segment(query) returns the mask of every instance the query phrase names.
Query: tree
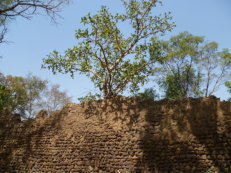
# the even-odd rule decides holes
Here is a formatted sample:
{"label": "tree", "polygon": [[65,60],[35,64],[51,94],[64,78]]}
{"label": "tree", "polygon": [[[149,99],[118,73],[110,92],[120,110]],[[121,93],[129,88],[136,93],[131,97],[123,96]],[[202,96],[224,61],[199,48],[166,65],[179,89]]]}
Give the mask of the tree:
{"label": "tree", "polygon": [[159,62],[160,67],[159,70],[160,74],[159,83],[160,87],[164,89],[167,99],[175,99],[187,97],[192,96],[197,96],[199,93],[198,83],[201,79],[200,69],[196,68],[198,61],[200,50],[199,45],[204,42],[204,37],[194,36],[187,32],[183,32],[175,36],[171,37],[168,41],[161,41],[162,49],[162,53],[163,58]]}
{"label": "tree", "polygon": [[45,13],[48,16],[54,21],[61,9],[59,8],[64,4],[65,4],[69,2],[69,0],[1,0],[0,3],[0,43],[4,41],[4,37],[7,31],[7,23],[12,20],[19,16],[27,19],[31,19],[33,15]]}
{"label": "tree", "polygon": [[203,46],[201,52],[200,65],[204,72],[204,80],[203,78],[204,84],[204,96],[207,97],[211,95],[218,89],[220,85],[224,83],[224,79],[229,76],[231,65],[231,54],[230,54],[228,49],[224,49],[220,52],[218,52],[218,43],[214,42],[209,42]]}
{"label": "tree", "polygon": [[21,115],[21,117],[25,119],[30,118],[34,118],[38,112],[42,109],[46,110],[50,115],[54,111],[61,108],[65,105],[71,101],[71,97],[68,97],[66,91],[59,91],[59,85],[53,85],[49,86],[47,80],[43,80],[36,76],[33,76],[30,72],[26,77],[14,76],[9,75],[5,76],[0,72],[0,111],[4,109],[13,114],[17,113]]}
{"label": "tree", "polygon": [[212,95],[217,90],[229,73],[231,65],[231,55],[228,49],[223,49],[220,53],[218,50],[218,43],[214,42],[206,42],[203,37],[193,35],[187,32],[184,32],[172,37],[167,41],[161,41],[162,53],[161,53],[163,57],[159,60],[159,73],[160,71],[159,81],[160,87],[163,88],[167,98],[172,99],[176,99],[188,97],[199,97],[204,95],[206,97]]}
{"label": "tree", "polygon": [[48,112],[49,115],[56,110],[61,109],[67,104],[71,102],[71,97],[69,97],[65,91],[60,91],[60,87],[57,83],[56,85],[52,85],[50,91],[48,88],[45,93],[45,97],[42,100],[40,104],[40,107]]}
{"label": "tree", "polygon": [[[139,84],[143,85],[148,79],[148,75],[152,74],[153,70],[152,66],[158,57],[148,56],[149,40],[152,36],[169,31],[173,28],[174,24],[170,23],[171,17],[166,12],[164,16],[151,16],[152,10],[160,1],[158,0],[144,0],[140,1],[136,0],[129,0],[129,2],[122,0],[125,10],[125,14],[119,14],[117,13],[114,15],[110,13],[108,8],[103,5],[98,14],[92,16],[90,13],[86,16],[82,18],[82,22],[87,29],[78,29],[76,32],[76,38],[79,42],[78,45],[67,50],[63,56],[58,53],[58,51],[54,51],[45,58],[43,60],[43,68],[51,69],[53,73],[70,73],[73,78],[75,72],[78,72],[87,76],[101,92],[104,98],[111,97],[120,93],[122,93],[128,88],[133,92],[139,90]],[[123,33],[120,28],[121,24],[128,24],[130,28],[128,33]]]}
{"label": "tree", "polygon": [[[191,72],[184,71],[180,73],[181,83],[179,83],[179,76],[169,74],[164,78],[160,80],[159,81],[159,86],[164,89],[165,97],[166,98],[169,100],[174,100],[187,97],[198,97],[202,95],[202,92],[200,91],[201,75],[199,71],[196,76],[195,71],[191,70],[189,71]],[[187,88],[186,90],[184,89]]]}
{"label": "tree", "polygon": [[155,89],[153,88],[148,88],[143,91],[145,92],[141,92],[139,93],[134,95],[140,97],[142,100],[150,98],[150,99],[157,100],[159,98],[158,94],[157,94]]}
{"label": "tree", "polygon": [[[231,93],[231,81],[227,81],[225,84],[225,85],[228,89],[228,92]],[[231,98],[228,98],[228,101],[231,102]]]}
{"label": "tree", "polygon": [[14,77],[10,75],[9,75],[5,77],[4,77],[2,81],[2,85],[4,85],[9,91],[9,99],[8,103],[5,108],[7,110],[12,113],[17,113],[24,116],[25,114],[25,104],[27,99],[26,96],[26,91],[25,86],[24,88],[26,82],[24,78],[22,77],[18,77],[16,76]]}
{"label": "tree", "polygon": [[8,94],[7,95],[7,104],[4,105],[5,109],[12,113],[16,113],[20,114],[23,118],[30,118],[35,116],[36,112],[36,107],[39,99],[40,100],[41,99],[41,95],[42,93],[46,88],[47,81],[42,80],[39,78],[30,74],[28,74],[26,78],[18,76],[13,76],[9,75],[5,77],[2,74],[1,81],[0,80],[2,86],[3,85],[5,89],[3,91],[7,90]]}
{"label": "tree", "polygon": [[8,105],[10,92],[9,91],[3,84],[0,84],[0,114],[2,110]]}
{"label": "tree", "polygon": [[9,99],[8,100],[9,96],[9,90],[7,89],[6,88],[4,84],[2,83],[4,76],[1,72],[0,74],[0,114],[1,112],[1,111],[5,108],[8,103]]}
{"label": "tree", "polygon": [[[39,105],[39,101],[42,99],[42,95],[45,91],[47,87],[47,83],[49,83],[45,80],[41,80],[39,77],[33,76],[32,75],[30,72],[26,77],[25,80],[25,85],[24,87],[26,91],[26,97],[25,110],[28,118],[34,117],[40,108],[38,105]],[[36,108],[37,106],[37,110]]]}

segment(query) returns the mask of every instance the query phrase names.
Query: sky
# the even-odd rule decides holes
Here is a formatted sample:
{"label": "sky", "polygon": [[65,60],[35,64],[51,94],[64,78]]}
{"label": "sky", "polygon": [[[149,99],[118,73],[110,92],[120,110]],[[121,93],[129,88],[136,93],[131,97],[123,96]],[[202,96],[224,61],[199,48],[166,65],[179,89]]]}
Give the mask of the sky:
{"label": "sky", "polygon": [[[73,2],[68,5],[63,7],[60,15],[63,17],[57,19],[59,24],[55,24],[50,21],[48,17],[44,16],[34,16],[30,21],[19,17],[9,23],[9,30],[6,36],[7,44],[0,44],[0,56],[3,56],[0,60],[0,70],[4,75],[23,76],[31,72],[32,74],[40,77],[41,79],[48,80],[53,84],[60,84],[62,90],[66,90],[70,96],[73,96],[73,102],[77,102],[77,98],[82,97],[89,92],[94,93],[96,90],[89,79],[76,73],[74,80],[68,74],[62,75],[63,74],[53,75],[51,71],[45,69],[41,69],[42,60],[47,55],[54,50],[58,50],[60,53],[77,44],[75,37],[75,30],[82,27],[80,22],[82,17],[89,13],[94,14],[99,10],[102,5],[106,5],[114,12],[119,12],[122,10],[121,1],[117,0],[73,0]],[[163,0],[163,7],[154,8],[153,14],[159,14],[163,12],[171,11],[173,19],[177,25],[172,32],[166,33],[165,37],[169,38],[169,37],[184,31],[188,31],[194,35],[205,36],[206,40],[219,42],[219,48],[229,48],[231,51],[231,0]],[[214,94],[223,100],[229,97],[225,87],[220,87],[220,89]],[[150,87],[155,83],[151,82],[140,90]]]}

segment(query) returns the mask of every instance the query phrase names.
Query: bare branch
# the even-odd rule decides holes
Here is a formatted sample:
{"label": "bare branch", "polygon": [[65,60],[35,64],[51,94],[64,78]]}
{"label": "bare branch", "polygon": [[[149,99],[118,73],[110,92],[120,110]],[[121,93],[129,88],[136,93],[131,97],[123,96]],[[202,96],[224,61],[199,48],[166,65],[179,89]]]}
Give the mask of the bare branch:
{"label": "bare branch", "polygon": [[6,28],[6,23],[14,19],[19,16],[27,19],[31,19],[33,15],[44,13],[50,18],[52,22],[56,23],[56,17],[60,17],[58,13],[62,10],[61,9],[60,7],[64,4],[68,4],[70,0],[13,0],[10,4],[6,4],[0,3],[0,26],[2,27],[0,33],[0,43],[4,42],[4,37],[6,33],[7,29]]}
{"label": "bare branch", "polygon": [[211,96],[216,90],[219,86],[219,84],[224,76],[225,70],[225,66],[223,66],[221,72],[214,85],[212,90],[210,91],[209,96]]}
{"label": "bare branch", "polygon": [[26,18],[30,18],[33,15],[39,10],[41,10],[45,11],[47,15],[54,19],[58,12],[60,12],[60,6],[64,4],[69,2],[69,0],[31,0],[27,1],[23,0],[16,0],[18,1],[13,1],[9,6],[3,7],[0,10],[0,16],[11,17],[11,18],[14,17],[21,16]]}
{"label": "bare branch", "polygon": [[87,69],[73,68],[77,71],[84,72],[90,72],[91,73],[102,81],[103,81],[102,77],[96,73],[96,72],[91,69]]}
{"label": "bare branch", "polygon": [[7,29],[5,25],[3,25],[2,28],[0,35],[0,43],[6,42],[4,40],[4,37],[7,31]]}

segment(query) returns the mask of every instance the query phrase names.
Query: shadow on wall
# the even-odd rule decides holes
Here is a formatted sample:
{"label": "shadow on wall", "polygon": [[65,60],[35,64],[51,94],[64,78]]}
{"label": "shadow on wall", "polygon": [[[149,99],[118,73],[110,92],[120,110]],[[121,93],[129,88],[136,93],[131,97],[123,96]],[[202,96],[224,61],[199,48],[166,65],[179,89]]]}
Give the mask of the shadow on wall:
{"label": "shadow on wall", "polygon": [[[191,98],[170,102],[163,100],[156,102],[150,99],[141,101],[139,98],[128,98],[120,96],[112,99],[86,102],[79,105],[67,107],[62,110],[55,113],[49,118],[45,111],[41,111],[35,120],[28,120],[24,122],[20,122],[15,116],[9,115],[5,118],[1,114],[0,127],[0,170],[4,172],[19,172],[28,166],[28,170],[34,171],[39,170],[45,172],[56,172],[61,169],[67,172],[83,172],[90,168],[96,173],[100,170],[113,173],[119,170],[121,173],[129,171],[138,173],[145,172],[155,173],[170,172],[206,172],[210,167],[212,171],[223,172],[230,171],[231,155],[231,103],[225,102],[221,102],[215,97],[196,99]],[[68,138],[68,133],[63,134],[65,130],[73,131]]]}
{"label": "shadow on wall", "polygon": [[110,99],[94,101],[89,101],[82,103],[81,104],[82,107],[84,111],[83,112],[86,118],[89,118],[93,116],[96,116],[101,123],[110,123],[114,125],[112,125],[116,130],[116,125],[118,129],[119,130],[125,129],[127,130],[131,130],[136,126],[143,120],[139,119],[143,117],[140,115],[145,113],[143,105],[141,104],[142,102],[138,97],[134,98],[129,98],[121,96],[117,96],[111,99]]}
{"label": "shadow on wall", "polygon": [[[124,160],[131,158],[135,158],[135,164],[131,163],[129,167],[125,160],[122,167],[137,172],[195,172],[205,172],[210,168],[214,171],[224,172],[231,169],[230,165],[231,161],[231,128],[229,122],[231,122],[231,107],[229,102],[220,102],[218,98],[213,97],[196,99],[191,98],[170,102],[166,100],[155,102],[150,99],[142,101],[138,98],[126,98],[121,96],[108,100],[102,100],[95,102],[86,102],[82,104],[86,117],[96,116],[100,119],[101,123],[109,123],[117,133],[126,133],[128,140],[120,150],[122,155],[124,155]],[[135,140],[132,142],[129,136],[131,133],[135,134]],[[133,151],[124,150],[124,148],[132,146],[133,144]],[[136,144],[142,150],[142,154],[135,148]],[[127,152],[128,154],[123,154]]]}
{"label": "shadow on wall", "polygon": [[[61,114],[57,113],[57,115],[52,117],[48,120],[48,116],[47,112],[42,110],[38,115],[36,119],[30,119],[21,121],[20,115],[16,114],[14,115],[5,113],[0,115],[0,168],[1,172],[10,172],[10,173],[26,171],[30,166],[29,159],[33,152],[38,152],[43,147],[40,141],[43,135],[50,131],[57,133],[59,128],[60,128],[60,124]],[[33,140],[33,146],[31,145]]]}
{"label": "shadow on wall", "polygon": [[[224,172],[226,171],[231,172],[231,135],[230,124],[227,124],[231,119],[230,103],[224,102],[220,102],[216,97],[208,97],[210,98],[194,99],[190,98],[172,102],[167,102],[163,104],[164,101],[156,102],[147,108],[148,111],[145,117],[145,119],[148,124],[141,137],[142,141],[141,147],[143,150],[143,157],[138,160],[136,167],[138,167],[144,163],[146,164],[140,167],[145,167],[148,172],[206,172],[209,168],[213,171]],[[143,172],[139,168],[136,172]]]}

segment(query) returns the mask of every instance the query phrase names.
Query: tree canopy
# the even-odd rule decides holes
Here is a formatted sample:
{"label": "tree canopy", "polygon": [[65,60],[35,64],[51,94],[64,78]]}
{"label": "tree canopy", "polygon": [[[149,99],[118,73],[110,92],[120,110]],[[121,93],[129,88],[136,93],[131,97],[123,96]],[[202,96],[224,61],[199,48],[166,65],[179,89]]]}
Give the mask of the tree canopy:
{"label": "tree canopy", "polygon": [[224,80],[229,77],[231,64],[231,54],[228,49],[224,49],[221,51],[218,50],[218,43],[214,42],[209,42],[205,41],[204,37],[199,36],[195,36],[187,32],[183,32],[179,34],[170,38],[169,40],[160,42],[160,47],[162,47],[161,53],[162,57],[159,62],[159,81],[160,87],[164,89],[165,94],[167,98],[171,99],[175,99],[189,97],[197,97],[204,96],[206,97],[212,95],[218,89],[221,84],[224,84]]}
{"label": "tree canopy", "polygon": [[10,95],[10,91],[2,84],[0,84],[0,113],[8,104]]}
{"label": "tree canopy", "polygon": [[2,93],[7,94],[7,101],[3,108],[9,112],[13,113],[17,113],[21,115],[24,118],[33,117],[36,113],[35,107],[37,103],[37,101],[41,98],[41,94],[46,87],[47,81],[44,81],[37,77],[30,74],[26,77],[25,78],[20,76],[10,76],[12,75],[5,76],[1,74],[2,77],[0,83],[3,87],[4,85],[4,90],[2,90]]}
{"label": "tree canopy", "polygon": [[138,96],[141,100],[148,99],[158,100],[159,96],[154,88],[147,88],[143,91],[145,92],[141,92],[134,95],[134,96]]}
{"label": "tree canopy", "polygon": [[[163,15],[155,16],[152,15],[152,9],[161,1],[157,0],[141,0],[143,1],[131,0],[127,1],[122,0],[123,6],[125,9],[125,14],[112,14],[108,8],[104,6],[94,15],[89,14],[82,18],[82,24],[87,28],[83,29],[78,29],[76,32],[77,45],[67,50],[64,55],[60,55],[58,51],[54,51],[42,60],[44,61],[43,68],[51,69],[53,73],[70,73],[73,78],[75,72],[79,72],[89,77],[94,84],[101,92],[104,97],[111,97],[123,92],[128,88],[133,92],[139,90],[139,84],[143,84],[148,80],[147,76],[153,73],[153,63],[157,60],[158,55],[150,57],[148,53],[150,43],[149,41],[152,36],[165,33],[167,31],[171,31],[175,24],[171,22],[171,17],[168,12]],[[121,27],[124,23],[129,24],[129,33],[123,34]],[[154,45],[152,49],[156,49]]]}
{"label": "tree canopy", "polygon": [[50,115],[54,111],[61,108],[69,102],[71,101],[71,97],[68,97],[66,92],[60,90],[58,85],[53,85],[49,86],[48,81],[40,79],[40,78],[29,73],[26,77],[16,76],[10,76],[12,75],[5,76],[0,72],[0,112],[4,110],[13,114],[20,114],[22,118],[34,118],[38,112],[42,109],[46,110]]}

